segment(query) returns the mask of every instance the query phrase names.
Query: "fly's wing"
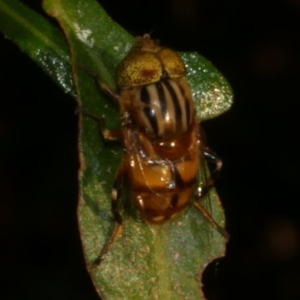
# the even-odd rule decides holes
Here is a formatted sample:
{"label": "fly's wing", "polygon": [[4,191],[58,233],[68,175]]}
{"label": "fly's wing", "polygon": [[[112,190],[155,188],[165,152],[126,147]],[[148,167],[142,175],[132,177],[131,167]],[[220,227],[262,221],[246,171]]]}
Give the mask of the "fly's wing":
{"label": "fly's wing", "polygon": [[199,133],[200,145],[200,164],[198,176],[198,185],[196,191],[196,198],[194,203],[196,207],[203,215],[212,226],[227,240],[230,237],[224,228],[224,216],[214,216],[214,211],[220,212],[219,208],[221,205],[220,201],[214,187],[217,180],[222,167],[222,161],[217,156],[210,148],[206,147],[204,142],[205,136],[203,129],[200,127]]}

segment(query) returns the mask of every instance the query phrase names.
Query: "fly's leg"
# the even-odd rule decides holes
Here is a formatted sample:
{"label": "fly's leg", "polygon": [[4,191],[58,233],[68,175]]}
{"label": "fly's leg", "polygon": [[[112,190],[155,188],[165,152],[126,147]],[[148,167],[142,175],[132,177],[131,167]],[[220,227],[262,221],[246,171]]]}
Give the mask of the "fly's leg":
{"label": "fly's leg", "polygon": [[[207,164],[210,171],[210,177],[206,176],[207,180],[206,179],[205,185],[201,190],[201,198],[208,194],[211,188],[214,187],[215,183],[219,176],[220,172],[222,168],[222,161],[211,149],[206,147],[203,152],[203,154]],[[201,170],[206,174],[207,173],[206,169],[205,169]]]}
{"label": "fly's leg", "polygon": [[[229,235],[225,229],[223,228],[218,224],[216,222],[201,202],[201,201],[210,191],[212,187],[214,187],[215,182],[218,177],[222,167],[222,162],[220,158],[218,158],[214,152],[208,148],[205,148],[204,153],[203,151],[204,156],[206,159],[208,164],[213,164],[214,168],[211,170],[211,174],[209,178],[207,179],[206,184],[205,186],[200,189],[198,189],[196,196],[196,201],[193,202],[195,206],[202,214],[213,227],[227,240],[229,240]],[[206,172],[205,170],[202,171]]]}
{"label": "fly's leg", "polygon": [[94,260],[93,265],[93,266],[97,266],[98,265],[102,262],[103,258],[104,255],[108,252],[110,248],[119,236],[121,234],[123,225],[123,219],[120,213],[119,208],[119,204],[121,195],[121,191],[123,186],[123,182],[125,173],[125,167],[122,165],[119,169],[116,176],[112,189],[111,198],[111,207],[112,213],[116,222],[114,229],[109,239],[105,244],[101,250],[99,256]]}
{"label": "fly's leg", "polygon": [[81,68],[88,74],[96,80],[101,90],[107,94],[117,105],[119,101],[119,99],[120,97],[118,93],[112,89],[102,81],[101,77],[97,73],[86,66],[85,65],[81,65]]}
{"label": "fly's leg", "polygon": [[212,226],[228,241],[230,236],[229,235],[227,231],[218,224],[216,222],[212,217],[211,215],[207,210],[202,204],[200,201],[194,201],[194,204],[195,206],[201,213]]}
{"label": "fly's leg", "polygon": [[[119,211],[119,204],[124,177],[125,168],[122,164],[118,169],[113,185],[111,195],[111,210],[114,218],[116,222],[114,229],[109,239],[105,244],[101,250],[99,256],[92,262],[94,267],[100,264],[102,260],[104,255],[108,252],[111,246],[119,236],[122,230],[123,220],[121,215]],[[100,128],[101,133],[104,140],[114,141],[121,140],[122,136],[121,130],[110,130],[106,129],[105,122],[105,118],[100,118],[92,113],[86,111],[83,113],[95,119],[99,122]]]}
{"label": "fly's leg", "polygon": [[[121,233],[123,224],[123,219],[119,211],[119,204],[121,193],[125,172],[125,166],[121,165],[118,170],[116,175],[112,189],[111,196],[111,210],[113,215],[116,222],[114,229],[110,237],[105,244],[101,250],[97,258],[93,261],[92,266],[96,266],[100,264],[104,256],[109,250],[112,245]],[[79,107],[76,111],[90,117],[99,122],[99,126],[101,134],[104,140],[115,141],[122,140],[122,130],[110,130],[106,129],[105,123],[105,119],[81,107]],[[108,86],[102,82],[101,77],[95,72],[87,67],[83,65],[81,66],[85,71],[85,72],[94,78],[97,82],[101,90],[109,96],[113,100],[115,104],[118,104],[120,96],[112,89]]]}
{"label": "fly's leg", "polygon": [[[112,189],[111,196],[111,210],[116,223],[115,227],[109,239],[101,250],[97,258],[93,261],[92,266],[95,267],[100,264],[102,260],[104,255],[108,252],[111,246],[120,234],[122,230],[123,220],[121,215],[119,211],[119,204],[121,192],[122,187],[124,178],[125,168],[122,164],[118,170],[116,175]],[[99,121],[100,129],[103,139],[111,141],[121,140],[122,136],[121,130],[110,130],[106,129],[105,124],[105,118],[100,118],[89,112],[84,114],[86,114],[91,117]]]}
{"label": "fly's leg", "polygon": [[[121,140],[122,136],[121,134],[121,130],[107,130],[105,124],[105,119],[102,117],[100,117],[93,113],[81,107],[78,107],[76,111],[90,117],[99,122],[100,128],[101,133],[103,138],[106,140],[114,141],[117,140]],[[81,64],[81,68],[88,74],[96,80],[101,90],[111,98],[114,102],[114,103],[118,105],[120,96],[119,95],[119,94],[101,81],[101,77],[94,71],[90,69],[86,66]]]}
{"label": "fly's leg", "polygon": [[79,107],[77,108],[77,112],[87,116],[97,121],[99,124],[100,131],[102,136],[104,140],[111,141],[117,141],[122,139],[122,134],[121,130],[115,130],[107,129],[105,124],[105,120],[104,117],[100,117],[93,113],[84,109],[85,108]]}
{"label": "fly's leg", "polygon": [[[122,139],[121,130],[110,130],[106,129],[104,117],[100,117],[97,115],[87,110],[80,106],[79,106],[76,111],[76,112],[90,117],[95,120],[99,122],[101,134],[102,134],[103,139],[113,141]],[[101,81],[101,79],[98,74],[89,69],[85,66],[81,66],[85,71],[87,73],[96,79],[99,86],[101,90],[107,94],[110,98],[114,100],[115,104],[119,102],[119,95],[113,90],[108,86]]]}

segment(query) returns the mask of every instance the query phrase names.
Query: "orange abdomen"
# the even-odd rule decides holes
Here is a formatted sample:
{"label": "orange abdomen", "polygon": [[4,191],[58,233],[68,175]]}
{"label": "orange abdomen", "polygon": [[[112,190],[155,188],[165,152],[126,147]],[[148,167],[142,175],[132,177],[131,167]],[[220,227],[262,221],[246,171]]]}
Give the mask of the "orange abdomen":
{"label": "orange abdomen", "polygon": [[161,223],[175,216],[186,207],[192,197],[197,180],[197,175],[199,167],[199,149],[192,144],[186,156],[181,157],[179,160],[175,161],[164,159],[151,160],[149,156],[144,157],[128,153],[128,170],[133,200],[134,207],[139,211],[141,218],[151,223]]}

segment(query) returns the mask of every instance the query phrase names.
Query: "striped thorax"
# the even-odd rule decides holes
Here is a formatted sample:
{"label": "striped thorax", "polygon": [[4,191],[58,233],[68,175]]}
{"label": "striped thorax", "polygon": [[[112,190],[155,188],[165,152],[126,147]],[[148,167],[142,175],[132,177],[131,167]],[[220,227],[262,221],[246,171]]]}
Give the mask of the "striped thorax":
{"label": "striped thorax", "polygon": [[173,139],[190,130],[191,127],[195,121],[195,109],[187,83],[184,79],[176,79],[164,78],[158,82],[129,89],[124,90],[121,92],[122,106],[121,111],[130,113],[133,124],[138,129],[146,133],[151,140],[160,139]]}

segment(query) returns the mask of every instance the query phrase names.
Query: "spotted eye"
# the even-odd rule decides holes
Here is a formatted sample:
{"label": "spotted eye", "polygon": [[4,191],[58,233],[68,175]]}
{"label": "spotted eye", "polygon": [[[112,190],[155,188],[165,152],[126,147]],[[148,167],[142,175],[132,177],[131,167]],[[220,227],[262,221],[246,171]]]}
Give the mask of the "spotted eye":
{"label": "spotted eye", "polygon": [[184,77],[186,74],[186,69],[184,63],[177,53],[174,51],[170,49],[165,48],[161,48],[163,49],[157,53],[160,59],[165,72],[167,73],[168,77],[173,79],[178,78]]}
{"label": "spotted eye", "polygon": [[151,40],[147,34],[144,37],[140,38],[138,42],[118,66],[117,75],[117,83],[119,88],[123,89],[150,84],[160,81],[163,77],[174,78],[180,78],[185,76],[186,72],[184,63],[177,53],[170,49],[160,47],[158,42]]}
{"label": "spotted eye", "polygon": [[133,87],[140,86],[153,83],[159,81],[162,76],[163,72],[162,66],[159,59],[155,53],[147,52],[134,51],[129,54],[120,64],[118,68],[117,75],[117,83],[120,89]]}

